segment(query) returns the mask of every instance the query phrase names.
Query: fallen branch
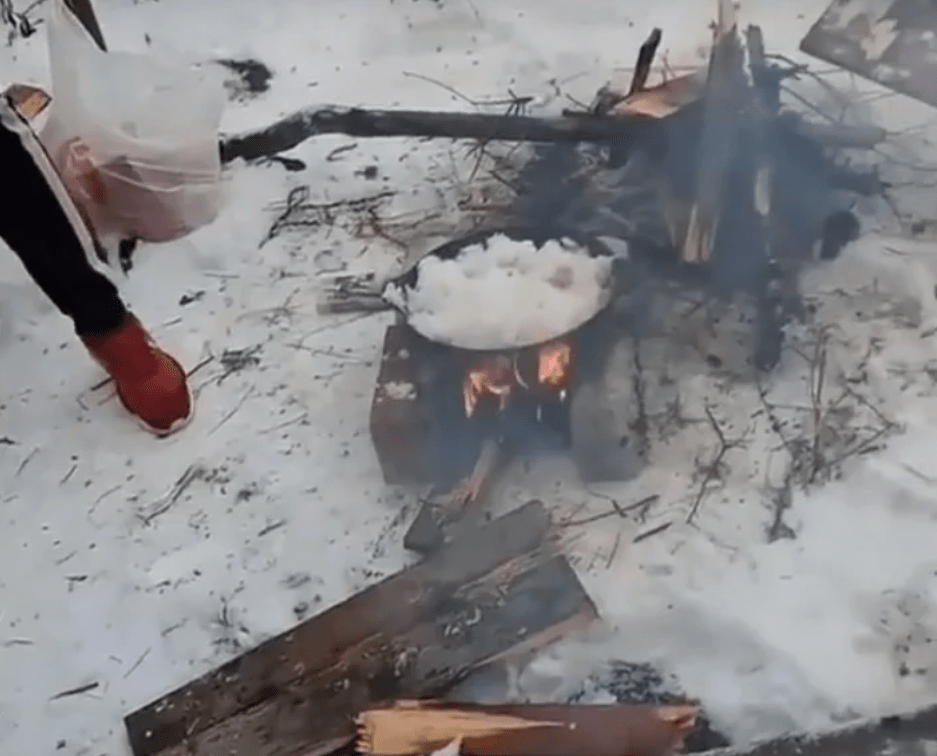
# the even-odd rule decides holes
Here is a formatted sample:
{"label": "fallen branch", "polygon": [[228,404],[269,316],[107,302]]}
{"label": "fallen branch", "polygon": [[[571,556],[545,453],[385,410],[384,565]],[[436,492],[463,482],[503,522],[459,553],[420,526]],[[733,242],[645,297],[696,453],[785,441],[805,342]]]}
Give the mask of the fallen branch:
{"label": "fallen branch", "polygon": [[98,682],[93,682],[91,683],[63,691],[56,694],[50,698],[50,701],[54,701],[69,697],[80,695],[90,692],[99,688],[101,684]]}
{"label": "fallen branch", "polygon": [[[665,100],[664,116],[673,112],[674,81],[665,86],[645,89],[621,102],[619,115],[604,116],[567,112],[564,116],[540,117],[516,115],[396,110],[370,110],[337,106],[316,107],[298,111],[265,128],[225,138],[220,146],[223,163],[239,159],[248,161],[266,158],[292,149],[311,137],[329,134],[341,134],[361,138],[394,137],[415,137],[520,142],[575,143],[581,142],[614,143],[629,140],[653,139],[659,135],[657,113],[661,111],[659,100]],[[884,140],[884,131],[838,125],[820,126],[807,124],[804,128],[827,140],[830,146],[842,144],[867,145],[872,137],[876,137],[870,147]]]}

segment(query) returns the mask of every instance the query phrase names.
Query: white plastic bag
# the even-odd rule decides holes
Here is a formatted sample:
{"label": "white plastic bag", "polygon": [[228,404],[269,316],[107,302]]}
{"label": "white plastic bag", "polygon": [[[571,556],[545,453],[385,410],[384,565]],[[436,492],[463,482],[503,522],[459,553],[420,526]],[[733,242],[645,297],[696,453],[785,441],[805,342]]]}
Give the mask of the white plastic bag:
{"label": "white plastic bag", "polygon": [[48,21],[52,98],[47,123],[39,136],[54,160],[72,196],[98,235],[161,241],[173,240],[213,221],[221,207],[219,127],[226,96],[220,78],[179,65],[166,63],[148,55],[102,51],[62,0],[52,0]]}

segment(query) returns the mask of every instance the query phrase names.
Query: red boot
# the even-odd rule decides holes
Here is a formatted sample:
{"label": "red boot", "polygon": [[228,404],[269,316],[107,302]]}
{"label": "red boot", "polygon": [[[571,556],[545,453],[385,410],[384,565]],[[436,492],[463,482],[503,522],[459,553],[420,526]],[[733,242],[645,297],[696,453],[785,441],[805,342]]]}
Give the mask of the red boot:
{"label": "red boot", "polygon": [[176,360],[158,348],[136,317],[128,314],[123,324],[116,330],[107,334],[83,336],[82,340],[89,351],[113,379],[116,386],[117,394],[123,405],[145,429],[158,436],[165,436],[181,429],[192,419],[193,403],[185,372]]}

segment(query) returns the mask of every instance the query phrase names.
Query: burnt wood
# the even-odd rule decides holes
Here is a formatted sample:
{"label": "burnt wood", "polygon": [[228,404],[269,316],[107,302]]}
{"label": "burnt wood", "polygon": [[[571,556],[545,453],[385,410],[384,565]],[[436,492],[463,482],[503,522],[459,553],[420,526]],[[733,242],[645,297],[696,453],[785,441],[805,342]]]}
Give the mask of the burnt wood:
{"label": "burnt wood", "polygon": [[477,538],[454,541],[426,560],[384,580],[126,717],[125,722],[134,756],[281,756],[329,752],[353,735],[353,717],[362,708],[388,698],[438,694],[470,670],[516,648],[548,642],[577,622],[595,618],[595,607],[562,557],[545,557],[541,547],[550,527],[549,515],[540,503],[531,503],[487,525]]}
{"label": "burnt wood", "polygon": [[[268,126],[240,134],[225,136],[220,143],[221,159],[226,163],[239,158],[248,161],[267,158],[292,149],[311,137],[328,134],[343,134],[357,138],[400,137],[467,139],[490,141],[565,143],[589,142],[607,144],[617,148],[635,141],[659,146],[667,133],[659,127],[663,120],[616,116],[600,116],[587,113],[548,117],[474,113],[366,109],[329,106],[300,110]],[[821,124],[798,120],[798,128],[808,135],[831,144],[872,147],[885,137],[882,129]]]}
{"label": "burnt wood", "polygon": [[428,421],[420,411],[420,389],[413,352],[417,349],[415,333],[405,324],[394,324],[387,327],[379,372],[370,410],[369,427],[373,446],[377,455],[385,483],[392,485],[404,485],[424,482],[430,478],[429,462],[424,450],[430,430]]}

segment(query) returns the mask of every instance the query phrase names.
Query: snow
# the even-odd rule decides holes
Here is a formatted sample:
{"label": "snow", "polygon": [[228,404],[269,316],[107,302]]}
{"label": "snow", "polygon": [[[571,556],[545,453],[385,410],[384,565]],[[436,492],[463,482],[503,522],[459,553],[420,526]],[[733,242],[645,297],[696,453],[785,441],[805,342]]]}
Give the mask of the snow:
{"label": "snow", "polygon": [[467,349],[498,350],[539,344],[569,333],[593,317],[608,302],[611,282],[611,257],[592,257],[584,248],[567,239],[549,240],[539,246],[530,240],[515,240],[503,234],[495,234],[484,241],[464,247],[452,260],[429,255],[418,262],[416,284],[411,288],[390,283],[385,291],[385,300],[402,302],[410,324],[421,334],[436,341]]}
{"label": "snow", "polygon": [[[392,270],[461,229],[465,218],[452,208],[484,202],[465,146],[402,140],[364,141],[335,136],[309,141],[289,154],[307,167],[290,173],[279,163],[231,166],[225,173],[226,207],[214,224],[172,244],[143,246],[122,292],[139,316],[194,373],[199,405],[193,425],[177,437],[155,441],[125,417],[65,323],[38,294],[8,250],[0,253],[0,754],[128,755],[122,716],[408,563],[401,537],[417,508],[414,492],[384,487],[366,427],[386,315],[321,316],[316,309],[317,279],[336,270]],[[932,240],[901,240],[880,207],[867,233],[836,262],[814,269],[804,286],[817,313],[794,332],[781,364],[762,388],[740,377],[739,354],[701,326],[652,335],[641,348],[655,443],[647,469],[627,484],[582,486],[565,456],[512,468],[498,491],[500,511],[537,496],[566,524],[567,552],[606,621],[589,642],[558,645],[524,671],[519,685],[531,698],[561,697],[608,659],[654,662],[701,700],[715,725],[738,742],[795,728],[819,728],[849,717],[899,711],[937,699],[937,566],[933,546],[937,539],[936,262]],[[709,39],[710,4],[496,0],[319,0],[313,13],[305,0],[97,1],[104,33],[115,48],[171,53],[192,60],[257,58],[275,72],[269,91],[228,106],[222,125],[227,132],[261,125],[301,105],[316,103],[433,108],[470,106],[432,78],[475,100],[530,93],[550,112],[589,97],[611,75],[621,77],[650,28],[660,26],[671,67],[699,63]],[[892,166],[933,167],[931,109],[868,87],[863,110],[920,152],[902,152]],[[763,23],[768,47],[796,59],[798,42],[821,9],[808,0],[753,0],[742,7],[742,20]],[[44,36],[39,34],[0,49],[6,75],[24,83],[48,84]],[[311,203],[366,200],[330,221],[312,207],[303,226],[268,234],[290,190],[307,185]],[[801,439],[816,443],[831,461],[805,491]],[[901,208],[929,215],[933,192],[905,190]],[[659,498],[625,517],[604,517],[611,498],[625,505],[653,494]],[[710,416],[727,441],[716,480],[698,472],[719,456],[721,445]],[[824,389],[817,399],[817,360],[825,354]],[[631,412],[627,382],[613,385]],[[83,694],[55,696],[96,682]],[[635,362],[623,346],[621,364]]]}

